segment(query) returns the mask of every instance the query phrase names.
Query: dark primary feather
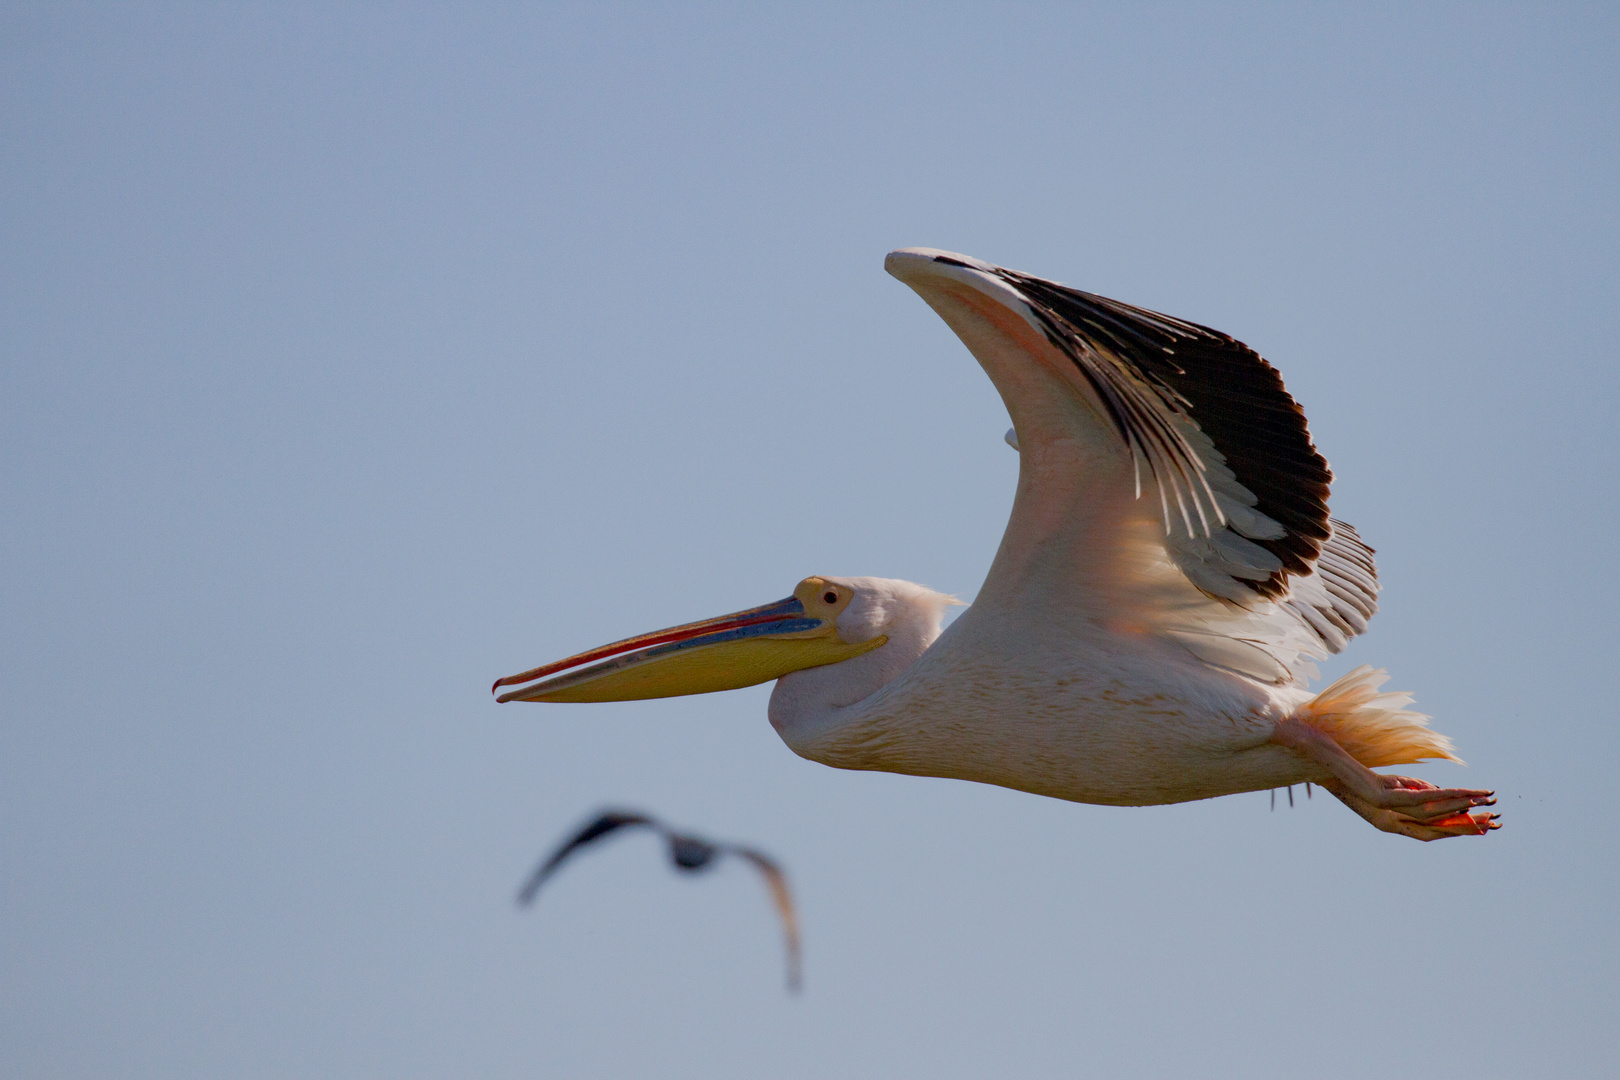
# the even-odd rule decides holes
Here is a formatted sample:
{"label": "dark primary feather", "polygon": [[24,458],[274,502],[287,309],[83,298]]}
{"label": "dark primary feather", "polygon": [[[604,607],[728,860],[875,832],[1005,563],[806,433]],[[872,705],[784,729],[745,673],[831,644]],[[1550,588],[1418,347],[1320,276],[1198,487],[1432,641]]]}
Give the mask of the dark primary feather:
{"label": "dark primary feather", "polygon": [[604,812],[586,824],[541,863],[519,891],[517,899],[521,906],[532,905],[541,886],[573,852],[625,827],[650,827],[659,832],[667,843],[672,864],[681,872],[692,873],[708,868],[720,855],[734,855],[753,865],[764,879],[783,927],[787,958],[788,988],[797,992],[801,984],[801,955],[796,911],[785,875],[777,863],[756,849],[743,846],[712,842],[692,835],[677,833],[650,816],[638,812],[610,810]]}
{"label": "dark primary feather", "polygon": [[935,261],[991,276],[1015,290],[1044,337],[1068,359],[1132,459],[1141,496],[1156,495],[1163,522],[1165,552],[1188,583],[1218,603],[1273,618],[1269,626],[1234,625],[1231,632],[1219,630],[1219,612],[1197,625],[1171,627],[1172,636],[1205,662],[1265,681],[1287,682],[1309,672],[1309,665],[1294,670],[1300,658],[1340,652],[1377,609],[1378,582],[1372,551],[1349,525],[1328,516],[1331,470],[1313,445],[1302,409],[1287,391],[1278,372],[1247,345],[1209,327],[989,264],[936,254]]}
{"label": "dark primary feather", "polygon": [[[1171,485],[1170,511],[1175,514],[1178,482],[1195,508],[1201,501],[1201,481],[1188,459],[1193,456],[1153,406],[1180,413],[1198,424],[1240,483],[1257,496],[1256,510],[1286,528],[1286,536],[1253,541],[1273,553],[1284,566],[1265,580],[1246,583],[1266,599],[1288,594],[1288,577],[1310,574],[1331,531],[1327,503],[1332,472],[1311,441],[1302,409],[1287,392],[1277,371],[1247,345],[1210,328],[1012,271],[996,272],[1028,299],[1049,340],[1072,359],[1103,402],[1121,439],[1147,462],[1158,482]],[[1199,515],[1182,510],[1191,532]]]}

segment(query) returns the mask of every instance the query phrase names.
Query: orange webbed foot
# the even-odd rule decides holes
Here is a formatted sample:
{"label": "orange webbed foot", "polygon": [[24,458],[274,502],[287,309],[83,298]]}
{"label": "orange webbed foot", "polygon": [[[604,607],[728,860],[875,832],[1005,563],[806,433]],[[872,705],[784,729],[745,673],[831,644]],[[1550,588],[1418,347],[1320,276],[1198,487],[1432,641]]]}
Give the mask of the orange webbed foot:
{"label": "orange webbed foot", "polygon": [[1331,736],[1301,719],[1280,720],[1271,739],[1325,768],[1333,778],[1321,781],[1322,786],[1364,819],[1381,830],[1426,841],[1464,835],[1485,835],[1500,826],[1497,814],[1469,812],[1496,804],[1493,791],[1473,789],[1444,789],[1416,778],[1376,773],[1351,757]]}

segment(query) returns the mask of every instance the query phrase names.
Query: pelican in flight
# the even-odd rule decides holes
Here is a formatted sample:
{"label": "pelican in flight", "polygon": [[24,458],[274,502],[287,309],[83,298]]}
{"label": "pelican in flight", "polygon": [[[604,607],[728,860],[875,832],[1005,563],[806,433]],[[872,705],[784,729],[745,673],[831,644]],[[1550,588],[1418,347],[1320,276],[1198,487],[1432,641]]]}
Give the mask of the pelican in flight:
{"label": "pelican in flight", "polygon": [[1276,370],[1246,345],[1209,328],[950,252],[913,247],[889,253],[885,268],[934,308],[982,366],[1008,408],[1021,471],[1009,524],[976,601],[941,633],[948,597],[912,582],[866,577],[808,576],[785,600],[634,637],[498,680],[499,701],[589,702],[706,693],[774,680],[769,720],[794,753],[829,766],[971,780],[1079,802],[1115,805],[1172,803],[1309,782],[1321,785],[1378,829],[1423,840],[1486,834],[1497,826],[1492,791],[1445,788],[1372,769],[1456,755],[1403,695],[1379,692],[1387,674],[1364,665],[1313,694],[1313,659],[1339,652],[1377,610],[1374,553],[1351,526],[1328,515],[1330,471]]}

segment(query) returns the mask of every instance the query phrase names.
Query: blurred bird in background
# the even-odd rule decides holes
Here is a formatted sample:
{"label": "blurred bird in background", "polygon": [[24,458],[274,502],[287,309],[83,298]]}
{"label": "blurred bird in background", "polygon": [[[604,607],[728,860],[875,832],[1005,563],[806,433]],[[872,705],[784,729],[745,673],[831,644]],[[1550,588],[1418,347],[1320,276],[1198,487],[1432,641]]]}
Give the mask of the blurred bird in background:
{"label": "blurred bird in background", "polygon": [[671,863],[682,873],[695,873],[708,869],[723,855],[732,855],[751,863],[763,877],[782,925],[787,959],[787,984],[790,991],[799,992],[802,984],[802,966],[797,916],[791,893],[784,873],[775,861],[754,848],[741,845],[715,842],[689,834],[678,833],[648,815],[634,811],[608,810],[597,816],[561,845],[541,863],[519,891],[517,899],[520,906],[532,906],[540,888],[574,852],[622,829],[645,826],[656,831],[667,841]]}

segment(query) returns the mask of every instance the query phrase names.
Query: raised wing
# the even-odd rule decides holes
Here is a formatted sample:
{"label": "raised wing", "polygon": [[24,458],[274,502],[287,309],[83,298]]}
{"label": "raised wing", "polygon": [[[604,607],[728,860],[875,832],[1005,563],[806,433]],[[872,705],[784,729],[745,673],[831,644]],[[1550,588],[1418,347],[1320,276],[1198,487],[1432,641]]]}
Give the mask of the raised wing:
{"label": "raised wing", "polygon": [[[934,307],[979,359],[1009,406],[1024,459],[1018,503],[997,563],[1012,562],[1019,549],[1067,548],[1079,563],[1075,602],[1170,637],[1207,662],[1268,682],[1287,682],[1315,671],[1304,658],[1339,651],[1375,611],[1377,586],[1371,551],[1348,525],[1330,519],[1327,503],[1332,472],[1311,441],[1303,413],[1274,368],[1245,344],[1206,327],[947,252],[909,248],[890,255],[888,267]],[[1060,408],[1056,398],[1072,398],[1084,408]],[[1073,518],[1066,531],[1053,521]]]}
{"label": "raised wing", "polygon": [[1048,341],[1069,357],[1107,411],[1114,430],[1131,453],[1137,477],[1148,471],[1157,486],[1165,529],[1185,572],[1203,591],[1241,603],[1288,594],[1287,576],[1308,574],[1330,532],[1327,503],[1332,471],[1310,441],[1302,409],[1291,398],[1274,368],[1241,342],[1205,327],[999,268],[996,273],[1023,295]]}
{"label": "raised wing", "polygon": [[574,851],[624,827],[631,826],[648,826],[665,831],[656,821],[645,815],[633,812],[606,811],[585,825],[571,837],[565,841],[545,860],[534,871],[518,893],[518,904],[525,906],[531,905],[541,886]]}

